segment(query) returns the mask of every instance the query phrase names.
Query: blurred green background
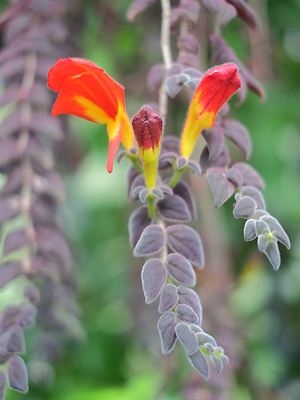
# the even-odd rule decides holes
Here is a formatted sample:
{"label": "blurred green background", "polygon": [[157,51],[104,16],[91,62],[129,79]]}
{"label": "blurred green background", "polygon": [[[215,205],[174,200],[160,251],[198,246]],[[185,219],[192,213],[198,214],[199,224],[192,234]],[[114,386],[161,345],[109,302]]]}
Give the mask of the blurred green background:
{"label": "blurred green background", "polygon": [[[204,309],[204,319],[217,337],[232,360],[230,368],[230,397],[211,397],[201,390],[210,386],[195,377],[178,348],[173,356],[160,358],[155,309],[144,305],[139,277],[141,265],[132,258],[128,242],[127,225],[128,216],[134,205],[127,203],[126,175],[130,165],[124,160],[110,176],[106,172],[106,136],[103,128],[76,118],[71,119],[72,131],[83,152],[83,157],[75,172],[65,171],[69,196],[64,212],[68,234],[72,245],[79,290],[78,298],[85,335],[82,340],[68,342],[63,353],[54,366],[54,384],[34,384],[26,397],[10,392],[9,399],[56,400],[189,400],[222,399],[241,400],[300,399],[300,137],[300,0],[270,0],[266,2],[256,1],[262,14],[268,50],[267,54],[261,48],[262,58],[256,63],[259,40],[239,21],[234,21],[223,31],[226,39],[242,58],[254,66],[265,86],[267,94],[265,103],[250,93],[244,105],[234,110],[234,115],[248,127],[253,141],[252,165],[261,173],[266,182],[265,196],[270,212],[277,216],[291,237],[292,249],[288,253],[282,248],[283,263],[280,270],[275,273],[265,259],[258,254],[254,243],[244,243],[242,233],[243,223],[232,218],[232,202],[213,212],[220,229],[219,235],[229,260],[229,269],[224,272],[222,263],[218,266],[220,275],[227,274],[226,305],[234,325],[230,336],[237,348],[234,352],[222,342],[222,323],[208,322],[212,317],[206,305],[216,293],[204,285],[209,272],[199,276],[199,289]],[[132,115],[142,104],[156,99],[148,93],[145,81],[146,72],[152,64],[160,62],[161,57],[157,39],[159,34],[160,12],[158,5],[153,7],[133,24],[127,23],[126,16],[129,0],[103,1],[82,1],[84,8],[84,28],[75,33],[82,49],[81,55],[98,63],[126,87],[126,97],[129,111]],[[170,125],[174,131],[179,132],[186,110],[186,105],[182,100],[180,110],[171,118]],[[203,206],[199,192],[200,232],[205,236],[201,222]],[[13,296],[15,292],[10,288],[3,296]],[[213,280],[219,281],[218,268],[214,273]],[[211,194],[203,194],[212,202]]]}

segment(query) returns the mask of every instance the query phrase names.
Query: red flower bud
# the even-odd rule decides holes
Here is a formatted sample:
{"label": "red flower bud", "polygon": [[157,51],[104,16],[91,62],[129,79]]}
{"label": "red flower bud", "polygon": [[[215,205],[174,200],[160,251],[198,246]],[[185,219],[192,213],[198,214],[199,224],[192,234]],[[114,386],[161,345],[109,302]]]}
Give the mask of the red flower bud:
{"label": "red flower bud", "polygon": [[161,117],[152,109],[148,106],[143,106],[140,110],[134,117],[132,121],[133,130],[139,147],[141,161],[142,161],[146,185],[149,191],[155,187],[158,168],[158,161],[160,149],[160,142],[161,140],[163,123]]}

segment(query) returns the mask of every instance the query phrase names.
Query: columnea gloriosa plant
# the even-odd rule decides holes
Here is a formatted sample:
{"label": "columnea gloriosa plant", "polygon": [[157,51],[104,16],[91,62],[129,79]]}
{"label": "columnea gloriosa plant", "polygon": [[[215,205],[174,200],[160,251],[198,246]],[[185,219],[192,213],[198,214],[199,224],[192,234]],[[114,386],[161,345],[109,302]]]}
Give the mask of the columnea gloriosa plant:
{"label": "columnea gloriosa plant", "polygon": [[[238,121],[230,118],[229,99],[236,93],[239,103],[243,102],[249,89],[263,98],[263,88],[221,37],[221,28],[237,15],[253,28],[257,25],[255,14],[243,0],[181,0],[172,9],[170,0],[161,0],[162,12],[161,45],[164,63],[151,67],[147,80],[150,90],[157,93],[159,104],[143,105],[131,120],[126,110],[124,88],[91,60],[67,57],[61,50],[67,34],[61,21],[68,7],[68,0],[57,3],[33,0],[26,2],[13,2],[2,20],[4,47],[0,55],[0,78],[4,85],[0,101],[8,110],[0,128],[1,171],[6,179],[1,191],[1,223],[4,239],[0,279],[1,287],[22,274],[30,281],[24,292],[25,301],[17,305],[10,305],[1,312],[0,329],[1,364],[9,366],[0,375],[0,399],[6,385],[25,393],[28,389],[26,365],[20,355],[25,351],[23,328],[32,323],[36,313],[43,332],[73,331],[76,325],[77,307],[73,300],[75,291],[69,248],[58,220],[57,207],[63,200],[64,185],[55,167],[55,141],[62,138],[66,123],[54,117],[63,114],[73,115],[106,126],[108,138],[107,172],[112,172],[115,157],[127,157],[132,163],[128,178],[129,199],[141,203],[129,218],[129,234],[134,256],[147,259],[142,267],[141,278],[146,304],[157,301],[159,317],[157,325],[163,354],[171,353],[177,340],[183,347],[189,361],[199,374],[208,380],[211,362],[219,373],[228,361],[223,349],[210,334],[202,330],[202,305],[196,289],[196,271],[205,265],[203,244],[199,233],[188,224],[197,219],[195,200],[187,178],[191,172],[207,178],[217,208],[234,196],[233,216],[245,219],[244,236],[245,241],[257,240],[258,250],[266,255],[275,271],[281,266],[278,242],[290,248],[289,238],[277,219],[267,211],[262,191],[264,183],[259,174],[246,161],[251,155],[251,140],[246,128]],[[205,71],[199,70],[199,45],[195,30],[199,19],[200,7],[207,9],[214,17],[214,30],[210,36],[213,67]],[[168,135],[168,101],[178,95],[186,87],[191,97],[181,134]],[[156,1],[150,0],[134,0],[127,13],[130,21]],[[244,160],[234,162],[226,142],[231,142],[241,150]],[[170,31],[177,32],[177,60],[173,60]],[[193,156],[201,135],[206,142],[198,162]],[[50,115],[51,96],[46,86],[47,74],[49,88],[58,94]],[[64,317],[56,312],[57,302],[65,306]],[[50,358],[36,351],[43,361]],[[41,340],[45,341],[46,333],[41,332]],[[124,148],[117,156],[120,145]],[[38,282],[39,291],[32,281]]]}

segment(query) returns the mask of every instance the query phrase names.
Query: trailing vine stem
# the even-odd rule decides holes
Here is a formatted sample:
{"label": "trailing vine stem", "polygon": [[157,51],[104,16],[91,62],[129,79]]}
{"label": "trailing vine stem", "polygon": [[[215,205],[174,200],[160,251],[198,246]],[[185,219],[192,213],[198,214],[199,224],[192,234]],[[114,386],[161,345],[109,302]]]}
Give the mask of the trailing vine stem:
{"label": "trailing vine stem", "polygon": [[[162,54],[165,67],[166,73],[167,74],[172,65],[172,58],[170,40],[171,16],[171,9],[170,0],[161,0],[162,15],[161,34],[161,43],[160,41],[161,46]],[[164,121],[167,115],[168,100],[168,96],[166,92],[165,86],[165,82],[163,81],[160,88],[159,95],[159,111]]]}

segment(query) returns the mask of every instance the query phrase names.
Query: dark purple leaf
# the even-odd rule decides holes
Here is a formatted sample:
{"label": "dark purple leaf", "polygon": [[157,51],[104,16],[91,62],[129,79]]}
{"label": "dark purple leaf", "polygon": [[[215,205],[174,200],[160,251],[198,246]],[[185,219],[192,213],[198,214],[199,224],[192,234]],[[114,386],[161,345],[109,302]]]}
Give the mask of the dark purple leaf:
{"label": "dark purple leaf", "polygon": [[235,218],[247,218],[251,217],[255,214],[256,208],[256,204],[255,200],[251,197],[247,196],[244,196],[239,199],[236,203],[233,210],[233,214]]}
{"label": "dark purple leaf", "polygon": [[171,18],[172,16],[172,23],[174,23],[180,18],[187,19],[191,21],[192,22],[197,23],[199,16],[200,9],[200,5],[197,0],[181,0],[178,7],[174,8],[173,7]]}
{"label": "dark purple leaf", "polygon": [[36,307],[33,306],[29,304],[23,304],[20,310],[20,312],[18,320],[19,325],[24,328],[31,325],[35,322],[37,311]]}
{"label": "dark purple leaf", "polygon": [[189,168],[193,171],[192,172],[199,176],[201,176],[202,173],[201,168],[199,164],[199,163],[194,160],[189,160],[188,163]]}
{"label": "dark purple leaf", "polygon": [[161,226],[153,224],[155,225],[150,225],[145,228],[142,233],[134,249],[134,257],[140,257],[149,256],[157,253],[162,250],[162,249],[165,244],[165,235],[163,230]]}
{"label": "dark purple leaf", "polygon": [[31,283],[30,283],[25,287],[24,291],[24,295],[30,302],[32,304],[36,306],[39,304],[40,300],[40,293],[38,289]]}
{"label": "dark purple leaf", "polygon": [[189,305],[184,304],[180,304],[176,307],[175,311],[177,314],[179,319],[183,321],[196,324],[199,323],[199,319],[197,314],[195,312]]}
{"label": "dark purple leaf", "polygon": [[224,137],[222,129],[220,126],[215,126],[214,128],[208,129],[203,130],[203,135],[207,143],[207,147],[209,152],[209,159],[211,160],[215,160],[221,153],[224,147]]}
{"label": "dark purple leaf", "polygon": [[204,267],[204,252],[202,243],[201,239],[199,235],[195,230],[190,227],[184,225],[179,224],[167,227],[168,241],[168,245],[170,249],[181,254],[185,257],[190,260],[195,267],[200,268]]}
{"label": "dark purple leaf", "polygon": [[230,181],[238,188],[242,186],[243,180],[242,176],[238,170],[230,168],[227,172],[226,175],[228,180]]}
{"label": "dark purple leaf", "polygon": [[194,35],[190,33],[182,33],[178,38],[177,42],[177,46],[179,50],[194,54],[198,54],[199,46],[197,38]]}
{"label": "dark purple leaf", "polygon": [[199,350],[198,352],[188,357],[191,364],[200,375],[207,380],[208,378],[209,380],[209,370],[207,362],[205,358],[201,352]]}
{"label": "dark purple leaf", "polygon": [[64,134],[62,130],[62,126],[60,120],[54,117],[47,113],[43,112],[39,113],[35,113],[33,116],[29,125],[30,129],[34,132],[40,135],[48,135],[52,137],[56,140],[60,140],[64,138]]}
{"label": "dark purple leaf", "polygon": [[28,391],[28,375],[26,366],[22,358],[16,355],[12,355],[9,360],[8,371],[8,377],[9,385],[11,388],[23,393],[27,393]]}
{"label": "dark purple leaf", "polygon": [[207,171],[209,168],[216,167],[224,167],[230,164],[230,156],[228,150],[224,147],[222,151],[216,159],[210,159],[209,156],[210,156],[209,151],[207,146],[205,146],[201,154],[200,159],[200,165],[203,173]]}
{"label": "dark purple leaf", "polygon": [[59,258],[67,269],[70,268],[71,264],[72,257],[70,251],[69,246],[63,234],[56,229],[48,227],[38,227],[36,230],[36,236],[39,248],[41,252],[49,253]]}
{"label": "dark purple leaf", "polygon": [[19,214],[21,208],[20,207],[20,202],[18,198],[16,197],[5,197],[1,199],[0,200],[0,224],[1,224],[6,221],[13,218],[17,215]]}
{"label": "dark purple leaf", "polygon": [[263,189],[265,185],[263,180],[256,170],[248,164],[242,162],[238,162],[233,165],[230,169],[231,170],[237,170],[240,174],[242,177],[243,182],[242,185],[245,186],[253,186],[260,190],[262,190]]}
{"label": "dark purple leaf", "polygon": [[149,260],[144,264],[141,275],[142,283],[145,299],[146,304],[149,304],[156,300],[160,293],[165,283],[167,276],[167,271],[164,266],[160,259],[155,258]]}
{"label": "dark purple leaf", "polygon": [[25,230],[23,229],[18,229],[20,230],[13,231],[7,234],[4,240],[3,249],[3,255],[7,255],[7,254],[27,245],[28,245],[29,240]]}
{"label": "dark purple leaf", "polygon": [[175,325],[176,327],[177,321],[176,314],[173,312],[168,311],[161,315],[161,316],[158,321],[158,331],[160,336],[161,342],[162,355],[163,354],[169,354],[175,346],[176,340]]}
{"label": "dark purple leaf", "polygon": [[263,210],[265,210],[266,207],[263,195],[262,194],[257,188],[250,186],[243,186],[240,192],[242,196],[248,196],[254,199],[256,203],[258,209]]}
{"label": "dark purple leaf", "polygon": [[238,16],[246,22],[251,28],[255,29],[259,26],[258,25],[257,17],[253,9],[243,0],[226,0],[227,2],[228,3],[232,5],[237,10]]}
{"label": "dark purple leaf", "polygon": [[165,82],[165,88],[166,92],[170,98],[175,98],[178,93],[182,90],[183,86],[183,84],[178,81],[178,75],[173,75],[169,77],[168,77]]}
{"label": "dark purple leaf", "polygon": [[147,85],[149,89],[151,92],[155,92],[159,90],[161,86],[164,79],[165,73],[165,68],[163,64],[157,64],[153,66],[152,66],[148,74],[147,79]]}
{"label": "dark purple leaf", "polygon": [[11,138],[7,138],[0,141],[0,170],[8,164],[14,162],[19,159],[20,155],[17,143],[17,141]]}
{"label": "dark purple leaf", "polygon": [[225,25],[237,15],[236,9],[229,4],[224,0],[202,0],[204,6],[212,13],[217,16],[219,21],[221,25]]}
{"label": "dark purple leaf", "polygon": [[17,322],[20,314],[20,307],[15,305],[7,305],[2,311],[0,315],[0,331],[3,332],[7,331],[9,328]]}
{"label": "dark purple leaf", "polygon": [[160,300],[159,307],[158,309],[159,313],[163,313],[172,309],[177,305],[178,300],[177,287],[173,284],[166,284],[162,290]]}
{"label": "dark purple leaf", "polygon": [[178,154],[179,152],[180,142],[179,138],[174,136],[168,135],[167,135],[163,138],[162,145],[162,151],[172,152],[173,153]]}
{"label": "dark purple leaf", "polygon": [[252,146],[251,140],[248,132],[244,125],[242,125],[239,121],[227,119],[226,118],[223,122],[223,127],[225,136],[237,146],[244,154],[246,159],[248,159],[251,154]]}
{"label": "dark purple leaf", "polygon": [[204,332],[200,332],[198,333],[197,334],[198,342],[201,344],[206,344],[208,343],[213,346],[213,348],[217,346],[217,344],[213,336],[210,335]]}
{"label": "dark purple leaf", "polygon": [[197,352],[199,349],[197,338],[196,334],[190,329],[188,324],[184,322],[180,322],[180,323],[176,325],[175,329],[176,335],[178,339],[181,343],[185,349],[188,354],[191,355]]}
{"label": "dark purple leaf", "polygon": [[160,215],[164,220],[172,222],[187,222],[191,220],[191,216],[188,207],[186,203],[180,196],[176,195],[171,195],[173,196],[168,196],[161,200],[157,203],[158,211]]}
{"label": "dark purple leaf", "polygon": [[175,187],[173,190],[176,195],[181,197],[185,202],[189,210],[192,219],[196,219],[197,215],[197,211],[196,206],[193,195],[190,189],[187,184],[183,182],[179,182]]}
{"label": "dark purple leaf", "polygon": [[16,325],[11,327],[7,333],[7,335],[6,348],[9,353],[24,353],[25,351],[25,340],[23,330],[20,326]]}
{"label": "dark purple leaf", "polygon": [[179,304],[185,304],[191,307],[194,311],[198,317],[199,320],[198,325],[201,326],[202,320],[202,308],[201,303],[199,297],[195,291],[189,288],[187,288],[183,286],[179,286],[178,289],[179,300]]}
{"label": "dark purple leaf", "polygon": [[219,207],[223,205],[234,193],[234,187],[232,183],[228,180],[226,174],[226,170],[223,168],[214,167],[216,168],[209,168],[206,173],[207,179],[211,188],[214,200],[215,207]]}
{"label": "dark purple leaf", "polygon": [[166,266],[171,277],[183,285],[192,286],[196,285],[196,275],[193,268],[191,264],[185,257],[178,253],[172,253],[167,256],[167,262]]}
{"label": "dark purple leaf", "polygon": [[136,176],[132,181],[129,188],[130,190],[130,196],[132,200],[134,200],[138,199],[139,191],[144,188],[145,188],[145,183],[144,176],[141,174],[140,174]]}
{"label": "dark purple leaf", "polygon": [[154,4],[156,0],[133,0],[127,12],[127,18],[131,23],[136,17],[136,16],[145,10],[153,4]]}
{"label": "dark purple leaf", "polygon": [[15,261],[11,261],[1,265],[0,274],[0,288],[3,288],[5,285],[19,276],[22,275],[22,267],[20,263]]}

